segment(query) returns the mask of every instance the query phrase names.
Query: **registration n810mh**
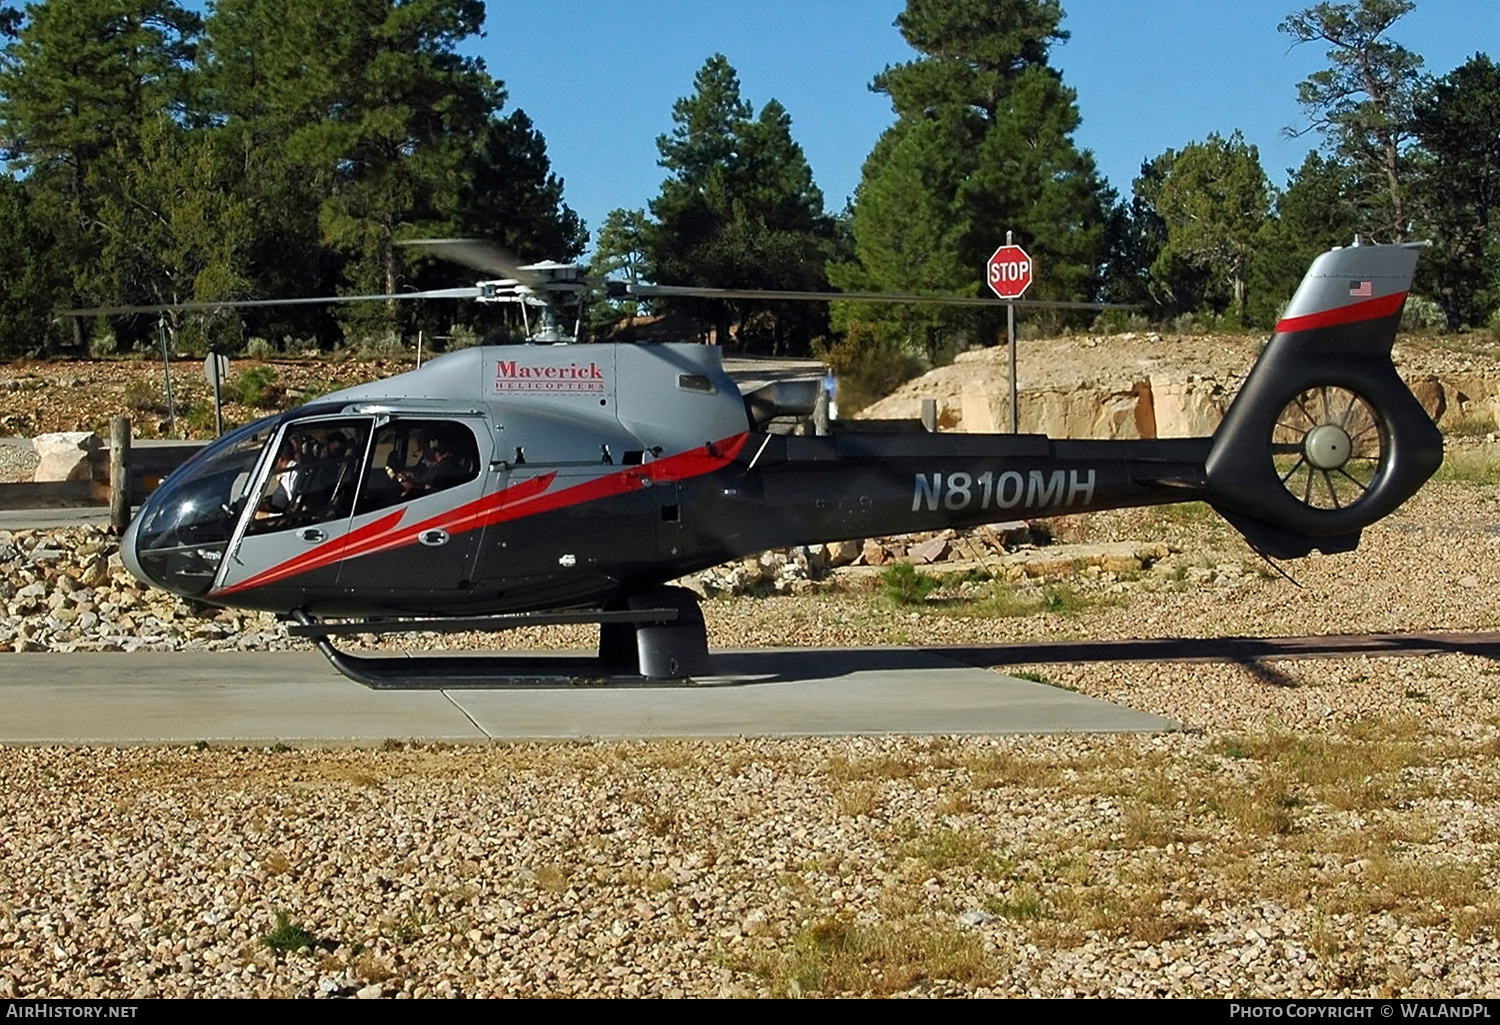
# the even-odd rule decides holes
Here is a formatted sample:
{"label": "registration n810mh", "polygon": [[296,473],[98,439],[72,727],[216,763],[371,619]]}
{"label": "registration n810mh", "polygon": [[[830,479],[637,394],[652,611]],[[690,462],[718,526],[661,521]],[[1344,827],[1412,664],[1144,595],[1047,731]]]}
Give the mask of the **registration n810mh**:
{"label": "registration n810mh", "polygon": [[1036,509],[1088,505],[1092,500],[1096,482],[1096,470],[1031,470],[1024,474],[1015,470],[998,471],[987,470],[977,475],[966,472],[915,474],[911,512],[944,510],[952,511],[1019,508]]}

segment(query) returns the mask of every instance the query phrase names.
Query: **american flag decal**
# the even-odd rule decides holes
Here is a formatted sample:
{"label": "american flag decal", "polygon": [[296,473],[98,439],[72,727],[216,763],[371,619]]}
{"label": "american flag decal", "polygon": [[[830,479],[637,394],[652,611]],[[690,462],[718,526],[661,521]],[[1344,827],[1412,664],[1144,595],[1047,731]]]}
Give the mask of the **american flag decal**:
{"label": "american flag decal", "polygon": [[1351,281],[1349,284],[1349,295],[1352,297],[1362,297],[1367,298],[1372,297],[1372,283],[1369,281]]}

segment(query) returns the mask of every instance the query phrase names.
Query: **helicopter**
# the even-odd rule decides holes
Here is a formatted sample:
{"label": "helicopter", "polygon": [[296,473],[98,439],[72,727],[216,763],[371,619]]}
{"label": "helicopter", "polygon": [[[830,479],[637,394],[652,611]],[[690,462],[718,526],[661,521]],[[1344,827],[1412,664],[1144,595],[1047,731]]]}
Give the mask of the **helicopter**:
{"label": "helicopter", "polygon": [[[787,434],[774,423],[814,413],[823,381],[778,381],[743,393],[724,368],[719,347],[692,343],[576,343],[564,322],[595,287],[576,266],[550,263],[521,266],[485,243],[449,239],[425,243],[441,255],[500,276],[471,287],[421,294],[513,302],[540,315],[528,343],[459,349],[392,378],[345,389],[231,431],[181,466],[148,498],[121,539],[123,562],[143,582],[212,605],[271,611],[290,619],[289,633],[311,638],[339,671],[371,688],[539,679],[551,673],[518,656],[390,658],[351,655],[332,640],[350,634],[504,629],[540,623],[598,623],[599,653],[581,673],[589,678],[682,680],[709,673],[707,630],[694,592],[668,582],[726,561],[775,548],[1126,507],[1204,501],[1269,558],[1353,550],[1361,532],[1413,495],[1442,462],[1442,436],[1392,365],[1391,350],[1420,246],[1356,243],[1316,257],[1218,429],[1208,437],[1103,441],[1016,434],[891,433],[836,420],[826,435]],[[609,282],[611,296],[930,301],[919,297],[764,292]]]}

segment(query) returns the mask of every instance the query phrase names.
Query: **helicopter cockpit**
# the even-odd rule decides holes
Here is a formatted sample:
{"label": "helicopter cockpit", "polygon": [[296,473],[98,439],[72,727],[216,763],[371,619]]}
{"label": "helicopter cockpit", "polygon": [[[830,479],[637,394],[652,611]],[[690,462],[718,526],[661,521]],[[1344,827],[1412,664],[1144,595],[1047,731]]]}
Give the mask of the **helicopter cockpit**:
{"label": "helicopter cockpit", "polygon": [[[224,566],[226,558],[250,568],[270,557],[303,550],[346,532],[355,519],[477,480],[481,465],[475,432],[461,422],[428,416],[414,417],[348,413],[341,403],[305,408],[259,420],[228,434],[181,467],[149,498],[122,540],[122,555],[131,571],[179,594],[198,598],[246,574]],[[239,559],[247,546],[256,549],[254,560]]]}

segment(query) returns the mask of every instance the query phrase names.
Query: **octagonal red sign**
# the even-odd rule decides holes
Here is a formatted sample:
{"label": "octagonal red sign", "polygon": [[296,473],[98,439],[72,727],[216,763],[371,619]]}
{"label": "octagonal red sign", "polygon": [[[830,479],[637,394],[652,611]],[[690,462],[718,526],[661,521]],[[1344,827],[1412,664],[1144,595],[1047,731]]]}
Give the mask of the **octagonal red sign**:
{"label": "octagonal red sign", "polygon": [[987,263],[986,274],[989,286],[1001,299],[1012,300],[1020,298],[1032,283],[1034,267],[1030,257],[1019,245],[1005,245],[996,250]]}

